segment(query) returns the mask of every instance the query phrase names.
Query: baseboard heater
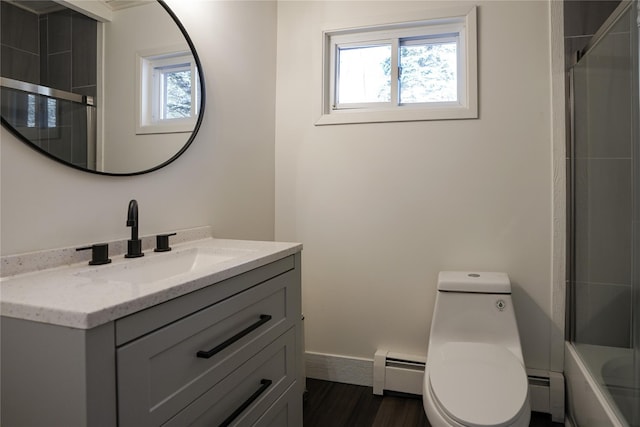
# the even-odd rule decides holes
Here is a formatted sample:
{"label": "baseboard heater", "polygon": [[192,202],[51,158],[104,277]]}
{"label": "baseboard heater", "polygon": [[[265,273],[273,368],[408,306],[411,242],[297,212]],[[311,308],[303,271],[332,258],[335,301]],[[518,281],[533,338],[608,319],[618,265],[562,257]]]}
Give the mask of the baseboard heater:
{"label": "baseboard heater", "polygon": [[390,352],[386,350],[377,350],[374,357],[373,378],[373,393],[377,395],[383,395],[385,391],[390,391],[410,394],[421,395],[426,361],[426,357],[414,355],[410,355]]}
{"label": "baseboard heater", "polygon": [[[385,391],[389,391],[417,395],[422,395],[423,389],[423,381],[426,363],[426,357],[414,355],[410,355],[390,352],[386,350],[379,350],[375,352],[373,367],[373,393],[377,395],[383,395]],[[528,375],[530,402],[533,410],[541,412],[551,413],[550,401],[562,399],[564,391],[563,387],[553,394],[559,395],[551,399],[551,390],[549,373],[544,371],[529,370]],[[563,383],[562,374],[552,374],[560,377],[556,381],[561,387]]]}

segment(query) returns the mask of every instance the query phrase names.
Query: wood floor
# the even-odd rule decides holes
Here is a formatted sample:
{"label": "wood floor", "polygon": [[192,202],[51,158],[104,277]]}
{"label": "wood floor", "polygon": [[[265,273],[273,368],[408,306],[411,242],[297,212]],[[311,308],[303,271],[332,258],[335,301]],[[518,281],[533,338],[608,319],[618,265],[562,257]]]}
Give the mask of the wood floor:
{"label": "wood floor", "polygon": [[[375,396],[371,387],[356,386],[307,378],[308,395],[304,407],[304,427],[431,427],[424,413],[421,399],[401,396]],[[530,427],[552,427],[563,426],[558,423],[551,423],[549,414],[532,413]]]}
{"label": "wood floor", "polygon": [[304,407],[304,427],[380,427],[385,426],[420,427],[429,425],[423,410],[421,400],[415,399],[374,395],[371,387],[366,387],[318,380],[307,378],[308,397]]}

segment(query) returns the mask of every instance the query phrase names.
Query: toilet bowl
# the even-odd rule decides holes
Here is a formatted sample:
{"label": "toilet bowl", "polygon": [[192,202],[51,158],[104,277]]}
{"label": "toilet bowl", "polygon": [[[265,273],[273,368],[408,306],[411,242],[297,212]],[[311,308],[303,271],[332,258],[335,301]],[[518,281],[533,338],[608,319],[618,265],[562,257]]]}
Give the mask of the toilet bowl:
{"label": "toilet bowl", "polygon": [[491,273],[451,272],[440,272],[438,279],[438,289],[431,328],[423,386],[423,401],[426,414],[432,426],[481,427],[528,426],[530,419],[530,408],[527,377],[522,355],[518,330],[511,297],[511,284],[506,273]]}

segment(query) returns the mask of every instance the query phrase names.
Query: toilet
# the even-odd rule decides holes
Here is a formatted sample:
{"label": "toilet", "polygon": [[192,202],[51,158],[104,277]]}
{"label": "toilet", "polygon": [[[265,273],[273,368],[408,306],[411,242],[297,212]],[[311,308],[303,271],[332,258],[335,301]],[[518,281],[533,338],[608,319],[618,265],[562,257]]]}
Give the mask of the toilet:
{"label": "toilet", "polygon": [[528,383],[511,296],[511,284],[507,274],[496,272],[474,272],[444,271],[439,273],[437,294],[431,327],[423,386],[423,403],[428,420],[433,427],[448,426],[480,427],[529,426],[530,414]]}

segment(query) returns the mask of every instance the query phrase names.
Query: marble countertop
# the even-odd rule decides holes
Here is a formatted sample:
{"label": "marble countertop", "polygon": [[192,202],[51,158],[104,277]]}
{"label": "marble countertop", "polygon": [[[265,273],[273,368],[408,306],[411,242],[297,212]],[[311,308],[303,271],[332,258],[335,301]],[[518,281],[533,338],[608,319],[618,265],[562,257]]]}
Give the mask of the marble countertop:
{"label": "marble countertop", "polygon": [[[101,266],[90,266],[85,262],[7,277],[0,278],[0,314],[4,316],[82,329],[89,329],[205,287],[296,253],[302,250],[302,245],[297,243],[232,240],[209,238],[174,245],[171,252],[158,253],[148,250],[143,258],[127,259],[121,256],[112,257],[113,263]],[[108,275],[100,274],[100,270],[111,269],[117,270],[127,265],[134,267],[140,263],[161,262],[176,254],[193,248],[234,252],[234,257],[183,274],[143,283],[131,283],[124,281],[105,279]]]}

